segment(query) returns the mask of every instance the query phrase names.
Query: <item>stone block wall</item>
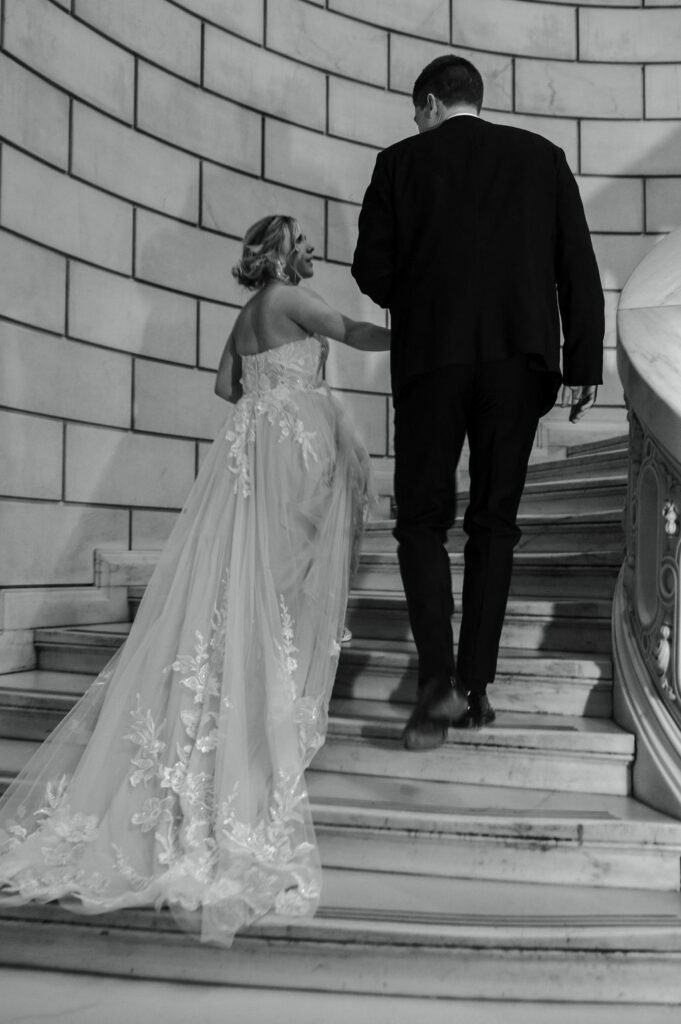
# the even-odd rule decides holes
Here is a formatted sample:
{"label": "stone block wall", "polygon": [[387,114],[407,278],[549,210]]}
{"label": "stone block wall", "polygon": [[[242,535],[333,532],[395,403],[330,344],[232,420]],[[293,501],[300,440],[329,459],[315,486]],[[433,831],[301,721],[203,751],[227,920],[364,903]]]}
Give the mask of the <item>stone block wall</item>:
{"label": "stone block wall", "polygon": [[[301,220],[319,255],[315,287],[346,314],[384,324],[385,315],[359,293],[349,274],[359,207],[378,149],[414,131],[410,93],[414,77],[427,61],[450,50],[468,56],[480,67],[486,82],[485,117],[544,133],[564,148],[582,190],[607,293],[608,327],[606,382],[593,423],[616,434],[624,417],[614,358],[614,317],[618,293],[633,267],[660,236],[681,222],[681,6],[651,0],[147,0],[0,0],[0,586],[85,585],[93,580],[94,549],[160,546],[226,411],[211,389],[220,352],[245,296],[230,276],[245,227],[267,212],[289,211]],[[336,345],[329,360],[326,378],[348,408],[374,457],[388,467],[392,448],[387,356],[362,356]]]}

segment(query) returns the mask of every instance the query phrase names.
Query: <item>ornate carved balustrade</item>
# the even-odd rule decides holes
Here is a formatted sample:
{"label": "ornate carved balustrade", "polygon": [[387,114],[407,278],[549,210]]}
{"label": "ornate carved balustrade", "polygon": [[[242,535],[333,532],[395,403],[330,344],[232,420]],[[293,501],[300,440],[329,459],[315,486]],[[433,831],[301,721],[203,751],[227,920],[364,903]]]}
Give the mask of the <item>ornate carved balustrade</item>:
{"label": "ornate carved balustrade", "polygon": [[613,644],[615,675],[615,721],[637,734],[637,751],[634,772],[634,793],[641,799],[681,819],[681,228],[677,230],[654,248],[635,270],[622,294],[618,312],[618,367],[629,409],[630,439],[628,497],[625,511],[626,557],[616,588],[613,610]]}

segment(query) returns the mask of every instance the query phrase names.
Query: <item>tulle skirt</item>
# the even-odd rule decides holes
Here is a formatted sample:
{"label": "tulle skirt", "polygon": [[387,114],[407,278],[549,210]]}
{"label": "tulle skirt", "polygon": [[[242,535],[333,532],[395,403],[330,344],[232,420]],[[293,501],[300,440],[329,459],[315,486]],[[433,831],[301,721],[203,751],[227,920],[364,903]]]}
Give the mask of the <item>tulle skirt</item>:
{"label": "tulle skirt", "polygon": [[0,799],[0,898],[6,903],[58,900],[82,914],[142,905],[169,906],[181,925],[204,940],[230,944],[236,931],[269,911],[286,915],[312,915],[320,897],[321,873],[303,772],[325,737],[329,699],[338,660],[352,561],[367,504],[368,459],[333,397],[324,387],[296,394],[290,415],[266,415],[247,397],[231,409],[226,424],[209,451],[150,582],[127,641]]}

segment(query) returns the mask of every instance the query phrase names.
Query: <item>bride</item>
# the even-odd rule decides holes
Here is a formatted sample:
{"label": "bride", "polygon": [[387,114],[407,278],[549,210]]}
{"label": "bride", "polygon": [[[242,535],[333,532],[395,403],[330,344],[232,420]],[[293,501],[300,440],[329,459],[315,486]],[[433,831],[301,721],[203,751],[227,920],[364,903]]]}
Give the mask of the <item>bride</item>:
{"label": "bride", "polygon": [[312,915],[320,896],[321,873],[303,772],[325,739],[329,699],[339,655],[351,566],[368,501],[368,457],[322,379],[328,336],[361,350],[387,350],[390,331],[343,317],[308,288],[294,286],[313,275],[312,248],[292,217],[270,216],[249,228],[234,276],[255,294],[241,311],[225,348],[216,379],[216,393],[234,405],[204,462],[147,589],[127,641],[0,799],[0,894],[4,903],[59,900],[71,909],[88,914],[141,905],[169,906],[181,925],[205,940],[231,945],[235,932],[269,911],[290,915]]}

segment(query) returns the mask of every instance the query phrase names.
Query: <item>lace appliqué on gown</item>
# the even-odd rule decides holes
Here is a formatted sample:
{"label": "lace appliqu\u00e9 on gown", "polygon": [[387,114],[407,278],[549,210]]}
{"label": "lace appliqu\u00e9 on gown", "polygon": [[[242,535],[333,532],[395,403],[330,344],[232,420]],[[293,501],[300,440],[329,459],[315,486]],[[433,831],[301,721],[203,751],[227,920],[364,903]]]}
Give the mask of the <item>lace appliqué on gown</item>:
{"label": "lace appliqu\u00e9 on gown", "polygon": [[303,772],[323,742],[348,593],[351,553],[366,503],[366,456],[320,378],[325,350],[310,337],[244,360],[243,394],[207,456],[146,591],[127,641],[0,799],[0,891],[9,902],[65,900],[71,909],[92,913],[146,904],[168,905],[182,926],[208,940],[230,945],[235,932],[268,912],[311,915],[320,898],[321,872]]}
{"label": "lace appliqu\u00e9 on gown", "polygon": [[[224,437],[230,442],[228,466],[235,477],[235,492],[240,488],[243,496],[247,498],[251,494],[250,448],[256,440],[256,422],[259,417],[265,417],[270,425],[278,430],[278,442],[283,443],[289,439],[299,446],[305,469],[309,468],[310,460],[318,460],[314,445],[315,432],[306,430],[296,398],[297,393],[314,390],[319,386],[320,357],[318,340],[312,337],[243,358],[243,396],[238,405],[233,425]],[[328,351],[328,342],[324,341],[322,348],[322,363]]]}

